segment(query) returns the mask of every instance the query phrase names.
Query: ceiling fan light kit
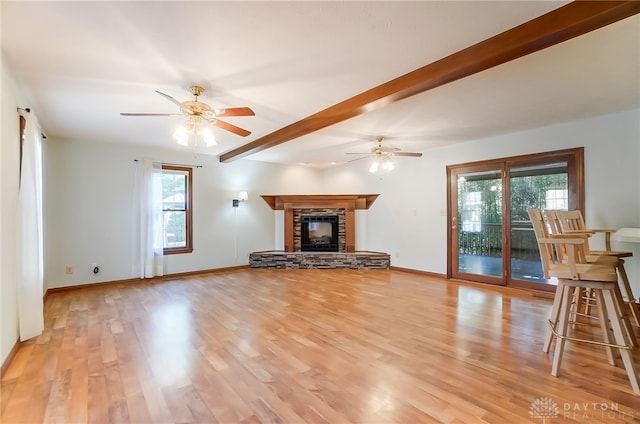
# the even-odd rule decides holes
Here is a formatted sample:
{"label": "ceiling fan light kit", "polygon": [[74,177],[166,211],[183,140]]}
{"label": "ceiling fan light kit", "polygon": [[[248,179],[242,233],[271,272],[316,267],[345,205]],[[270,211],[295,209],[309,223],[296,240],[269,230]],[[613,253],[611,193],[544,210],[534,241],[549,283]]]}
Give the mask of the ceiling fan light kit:
{"label": "ceiling fan light kit", "polygon": [[395,165],[390,155],[378,156],[375,161],[371,165],[368,172],[375,173],[381,168],[385,171],[390,171],[394,169]]}
{"label": "ceiling fan light kit", "polygon": [[121,113],[122,116],[185,116],[187,120],[184,124],[176,128],[173,136],[177,143],[186,147],[210,147],[217,144],[213,131],[213,127],[217,127],[243,137],[248,136],[251,132],[219,119],[219,117],[240,116],[252,116],[256,114],[248,107],[243,107],[220,109],[213,109],[207,104],[199,101],[198,97],[204,92],[204,88],[200,86],[195,85],[190,87],[190,91],[195,97],[193,101],[188,101],[180,102],[171,96],[156,90],[156,92],[176,105],[180,108],[180,114],[174,113]]}
{"label": "ceiling fan light kit", "polygon": [[199,146],[210,147],[217,144],[215,137],[211,128],[208,124],[202,122],[201,116],[190,116],[185,124],[177,127],[173,135],[174,138],[178,144],[186,147],[190,146],[201,147]]}
{"label": "ceiling fan light kit", "polygon": [[[369,173],[375,173],[379,170],[390,171],[396,168],[393,160],[393,156],[421,157],[423,153],[407,152],[402,152],[399,148],[387,146],[382,146],[383,136],[376,137],[377,146],[371,148],[371,153],[348,162],[352,162],[367,158],[372,156],[376,159],[371,164],[369,168]],[[365,153],[356,153],[350,152],[349,155],[361,155]]]}

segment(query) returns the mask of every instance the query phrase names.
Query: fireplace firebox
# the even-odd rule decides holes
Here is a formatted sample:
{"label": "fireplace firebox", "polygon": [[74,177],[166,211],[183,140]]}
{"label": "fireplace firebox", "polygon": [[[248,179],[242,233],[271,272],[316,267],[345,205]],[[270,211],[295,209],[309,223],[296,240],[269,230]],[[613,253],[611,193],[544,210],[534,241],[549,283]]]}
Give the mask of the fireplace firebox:
{"label": "fireplace firebox", "polygon": [[304,215],[300,216],[301,234],[301,251],[316,251],[339,252],[338,233],[338,215]]}

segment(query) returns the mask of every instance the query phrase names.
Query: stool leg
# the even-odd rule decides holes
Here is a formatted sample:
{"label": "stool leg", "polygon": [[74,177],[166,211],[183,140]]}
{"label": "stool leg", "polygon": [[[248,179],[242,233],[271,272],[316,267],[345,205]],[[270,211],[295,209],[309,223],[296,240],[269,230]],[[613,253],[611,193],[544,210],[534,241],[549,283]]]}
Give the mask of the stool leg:
{"label": "stool leg", "polygon": [[575,330],[581,313],[582,300],[584,289],[580,287],[576,287],[574,293],[575,293],[572,300],[571,307],[571,311],[569,316],[569,320],[572,324],[572,328]]}
{"label": "stool leg", "polygon": [[634,318],[636,326],[640,326],[640,310],[633,293],[626,272],[624,265],[624,260],[620,259],[616,267],[620,277],[619,281],[620,283],[620,290],[622,294],[625,301],[628,305]]}
{"label": "stool leg", "polygon": [[587,295],[586,293],[585,310],[585,314],[587,315],[591,315],[591,310],[594,305],[594,290],[592,289],[586,289]]}
{"label": "stool leg", "polygon": [[[609,321],[609,312],[606,305],[604,301],[602,290],[598,289],[590,289],[595,292],[596,300],[596,306],[598,310],[599,318],[600,325],[603,333],[604,342],[608,344],[613,344],[614,336],[611,329]],[[614,366],[616,365],[612,346],[605,346],[606,351],[609,364]]]}
{"label": "stool leg", "polygon": [[[617,315],[615,303],[616,303],[615,297],[611,290],[604,290],[603,293],[606,306],[609,312],[609,318],[617,344],[625,346],[630,346],[626,337],[625,332],[622,327],[622,323],[619,316]],[[640,382],[638,375],[630,349],[620,349],[620,353],[633,390],[635,394],[640,395]]]}
{"label": "stool leg", "polygon": [[[565,286],[562,291],[562,297],[560,310],[559,321],[556,330],[558,334],[553,361],[551,374],[554,376],[558,376],[562,359],[566,339],[564,337],[567,335],[570,311],[571,307],[571,302],[575,291],[573,287]],[[559,288],[561,283],[564,287],[564,285],[559,281]]]}
{"label": "stool leg", "polygon": [[[553,328],[557,331],[557,326],[559,318],[560,309],[563,292],[565,289],[564,285],[559,284],[556,289],[553,302],[552,309],[550,315],[549,321]],[[549,330],[543,348],[543,352],[548,353],[554,336],[551,330]]]}
{"label": "stool leg", "polygon": [[616,285],[612,288],[614,299],[616,300],[617,312],[622,321],[623,327],[626,333],[631,346],[638,346],[638,342],[636,337],[627,312],[629,310],[620,291],[620,287]]}
{"label": "stool leg", "polygon": [[572,328],[577,328],[577,323],[578,325],[581,317],[589,317],[593,314],[591,310],[595,301],[594,294],[594,289],[588,288],[577,287],[573,305],[572,306],[572,313],[570,317],[570,321],[572,324]]}

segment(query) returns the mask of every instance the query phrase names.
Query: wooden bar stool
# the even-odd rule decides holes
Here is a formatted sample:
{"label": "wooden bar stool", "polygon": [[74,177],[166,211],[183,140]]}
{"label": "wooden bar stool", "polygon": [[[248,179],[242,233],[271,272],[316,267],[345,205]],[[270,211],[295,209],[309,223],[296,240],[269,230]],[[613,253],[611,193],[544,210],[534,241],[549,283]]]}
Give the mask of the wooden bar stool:
{"label": "wooden bar stool", "polygon": [[[584,263],[605,265],[617,267],[621,265],[617,257],[603,255],[595,255],[589,250],[588,239],[589,235],[578,232],[574,234],[563,233],[558,227],[559,225],[557,211],[547,210],[543,212],[539,209],[533,208],[528,210],[536,238],[557,238],[561,239],[578,238],[584,240],[580,250],[583,254]],[[591,307],[596,301],[593,291],[587,288],[577,288],[574,293],[571,312],[574,328],[580,316],[595,318],[592,314]],[[622,318],[625,331],[633,347],[639,345],[630,321],[619,287],[613,292],[619,302],[615,303],[619,313]],[[562,260],[566,253],[562,251],[556,252],[552,246],[546,246],[544,253],[549,261]],[[558,323],[559,311],[559,303],[554,303],[552,314],[554,325]],[[543,351],[548,353],[554,335],[549,334],[543,347]],[[542,265],[545,278],[550,278],[543,260]]]}
{"label": "wooden bar stool", "polygon": [[[529,209],[528,212],[535,230],[545,278],[555,277],[559,282],[554,299],[550,320],[551,336],[557,339],[551,374],[557,377],[559,373],[566,341],[575,341],[604,346],[610,364],[615,365],[614,348],[619,350],[634,393],[640,396],[640,380],[631,352],[632,344],[622,318],[620,299],[616,294],[618,287],[618,277],[615,265],[587,263],[585,259],[585,238],[580,236],[572,237],[561,236],[537,237],[545,234],[546,223],[539,209]],[[569,326],[571,311],[577,289],[587,289],[593,291],[599,313],[599,320],[603,340],[585,339],[569,336]],[[545,353],[550,347],[545,343]]]}
{"label": "wooden bar stool", "polygon": [[611,234],[615,232],[615,229],[590,229],[586,227],[582,214],[580,210],[565,211],[557,210],[545,210],[544,214],[547,219],[552,233],[557,233],[573,235],[580,234],[584,234],[590,237],[597,233],[603,233],[605,236],[605,250],[587,250],[587,256],[595,257],[599,256],[612,257],[617,259],[616,269],[619,275],[619,281],[620,291],[625,303],[631,314],[636,325],[640,327],[640,307],[637,302],[636,297],[633,293],[624,265],[624,259],[633,256],[633,253],[629,251],[617,251],[611,249]]}

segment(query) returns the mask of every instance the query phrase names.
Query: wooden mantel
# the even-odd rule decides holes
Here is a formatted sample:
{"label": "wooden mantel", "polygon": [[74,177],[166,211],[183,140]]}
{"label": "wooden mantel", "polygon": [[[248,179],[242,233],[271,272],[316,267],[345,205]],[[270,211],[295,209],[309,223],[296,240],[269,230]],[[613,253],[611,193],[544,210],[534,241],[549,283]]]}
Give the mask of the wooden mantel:
{"label": "wooden mantel", "polygon": [[292,204],[296,209],[313,208],[342,208],[346,207],[345,205],[353,203],[353,209],[369,209],[380,194],[322,194],[320,195],[260,195],[273,210],[285,210],[285,204]]}
{"label": "wooden mantel", "polygon": [[294,252],[294,209],[332,208],[339,209],[345,209],[345,224],[346,252],[351,253],[355,252],[355,215],[354,211],[358,209],[369,209],[380,194],[323,194],[319,195],[260,195],[273,210],[284,210],[285,219],[284,226],[284,243],[286,252]]}

